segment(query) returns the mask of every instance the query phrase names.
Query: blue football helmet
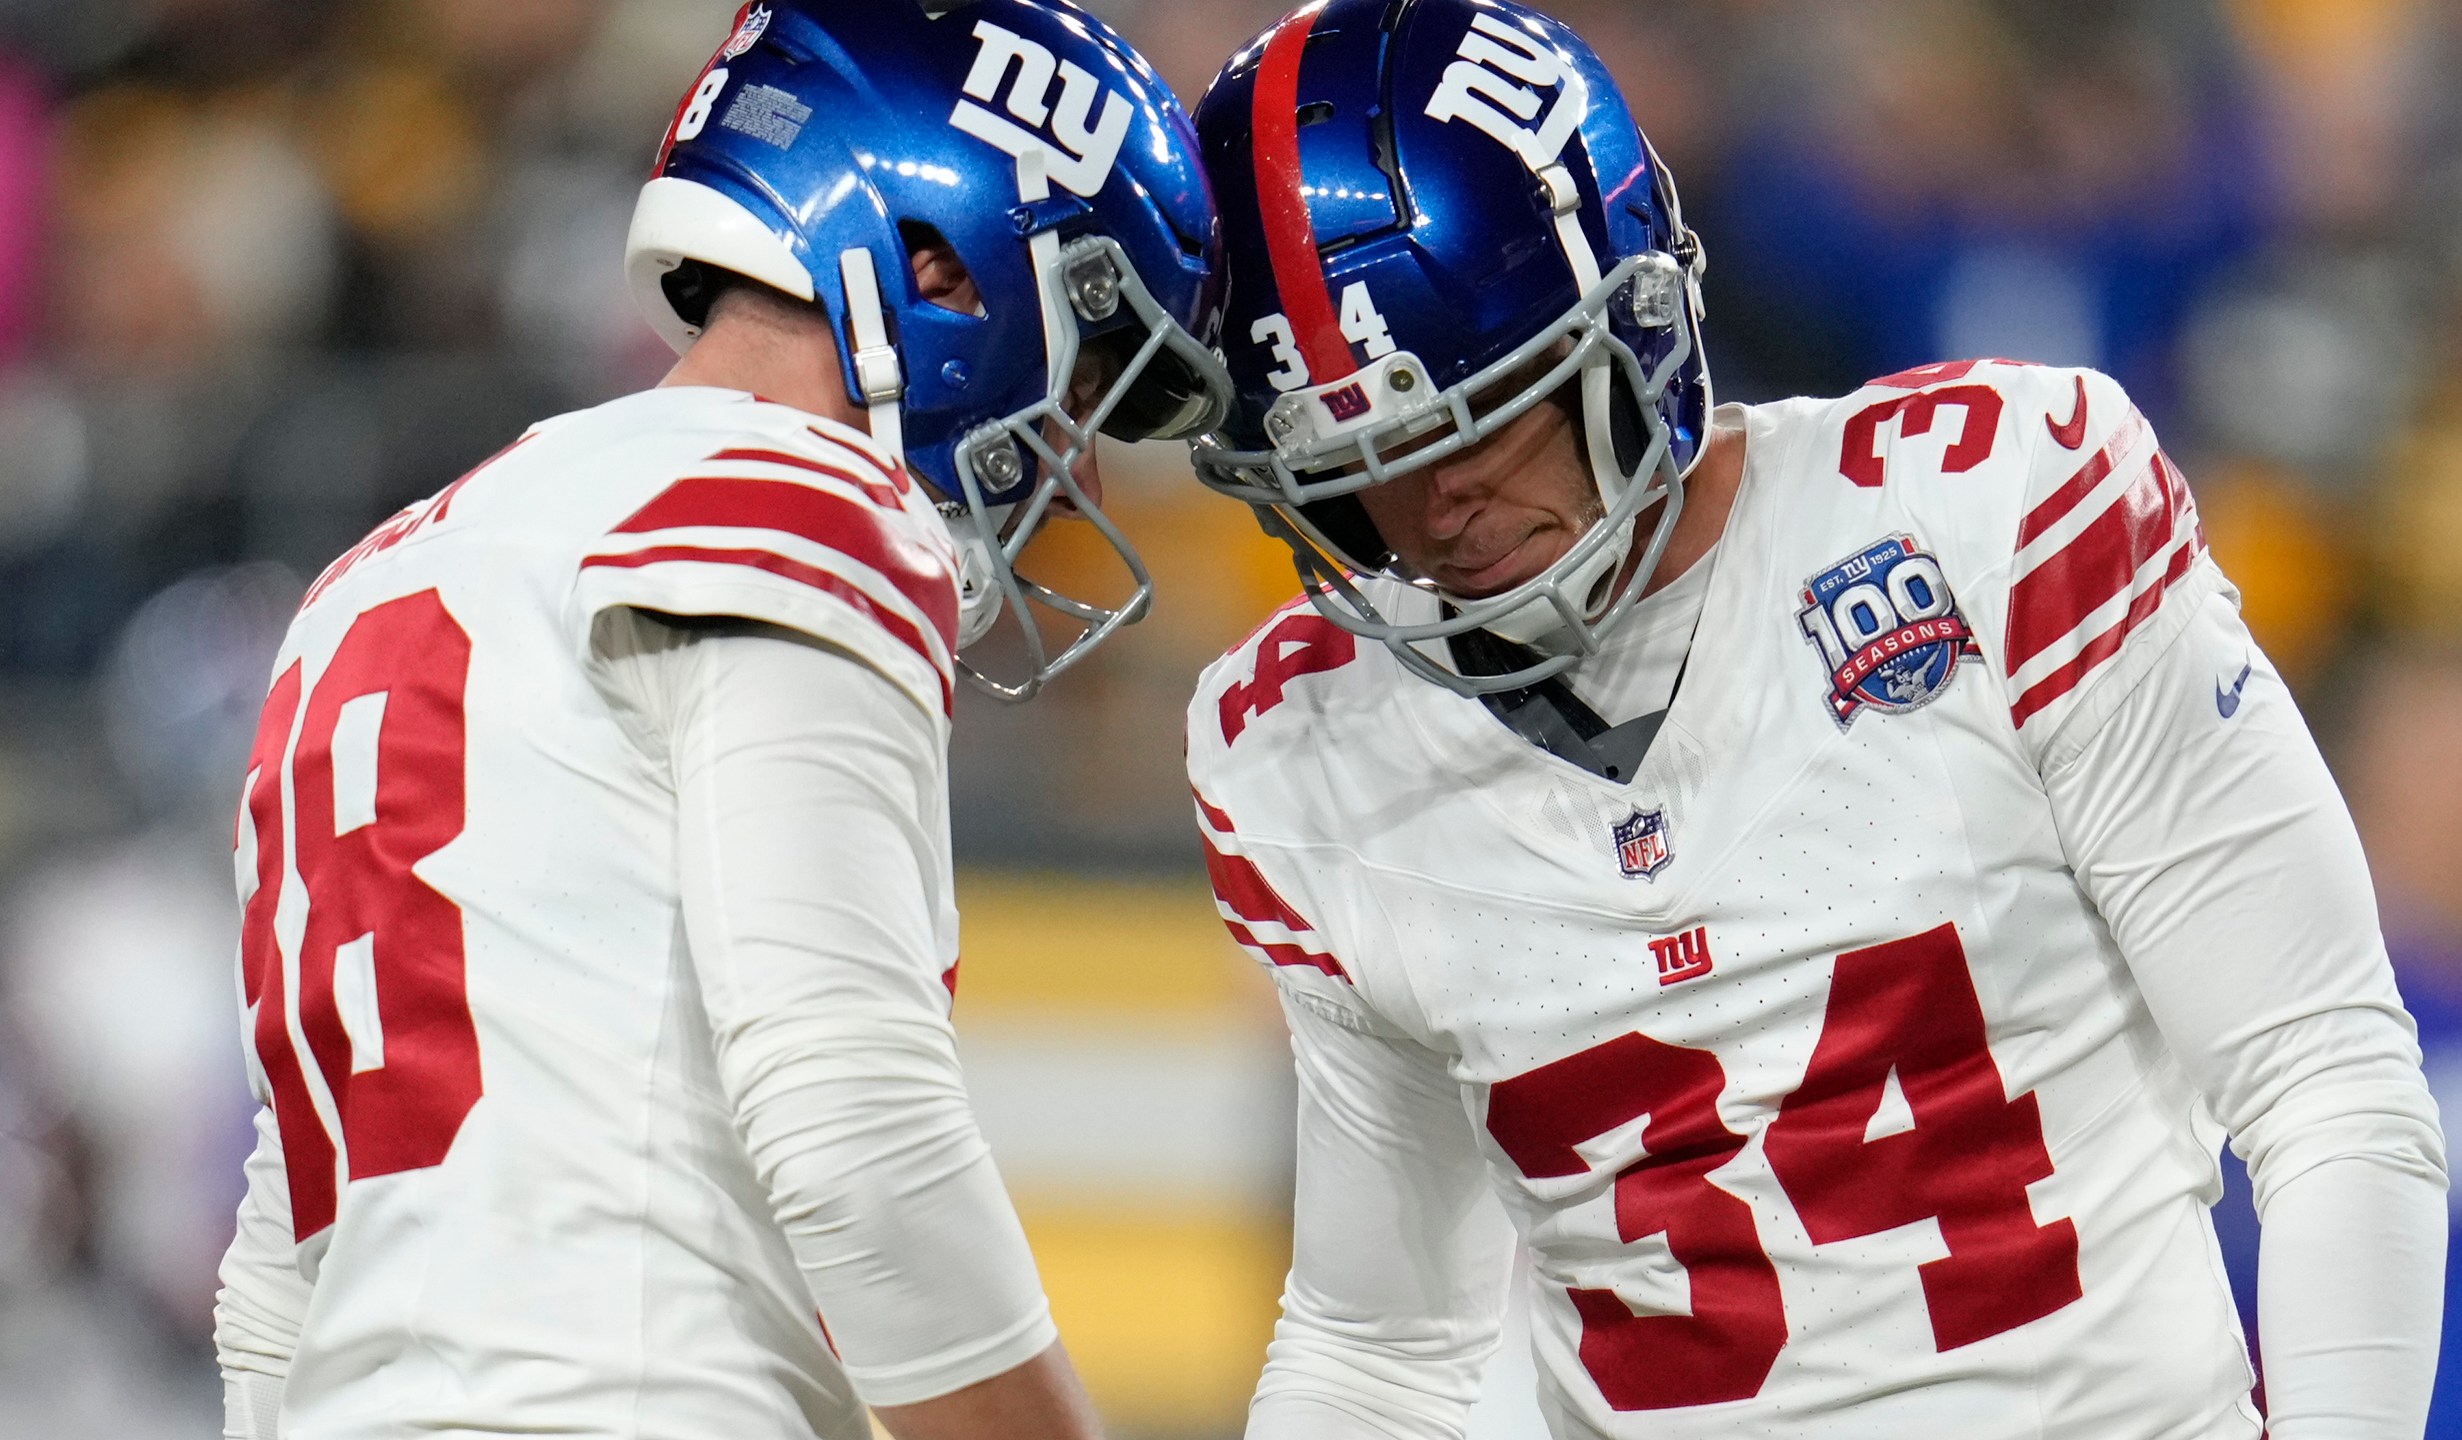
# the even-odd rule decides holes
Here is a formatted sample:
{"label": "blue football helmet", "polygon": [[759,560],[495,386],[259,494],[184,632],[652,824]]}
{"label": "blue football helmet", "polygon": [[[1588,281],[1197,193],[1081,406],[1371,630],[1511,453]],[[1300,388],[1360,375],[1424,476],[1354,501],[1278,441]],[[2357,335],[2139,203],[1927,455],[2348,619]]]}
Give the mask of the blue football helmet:
{"label": "blue football helmet", "polygon": [[[678,353],[692,344],[711,302],[708,268],[747,277],[822,307],[837,326],[848,397],[869,410],[872,433],[936,494],[962,555],[961,649],[984,637],[1005,610],[1023,633],[1030,671],[998,682],[960,659],[971,680],[1002,699],[1023,699],[1150,607],[1151,579],[1128,538],[1083,495],[1072,471],[1102,432],[1120,439],[1187,438],[1220,423],[1230,386],[1214,350],[1221,296],[1218,221],[1187,117],[1148,63],[1111,29],[1062,0],[979,0],[928,7],[916,0],[757,0],[740,10],[734,28],[680,105],[633,221],[626,265],[637,303]],[[1133,597],[1113,607],[1063,595],[1018,573],[1016,563],[1044,519],[1064,501],[1096,526],[1134,582]],[[908,255],[935,237],[955,249],[981,296],[981,312],[967,315],[922,298]],[[1061,615],[1077,633],[1053,653],[1028,604]]]}
{"label": "blue football helmet", "polygon": [[[1412,671],[1467,695],[1530,685],[1596,652],[1602,631],[1641,595],[1681,509],[1684,477],[1700,453],[1713,400],[1701,342],[1701,245],[1682,220],[1674,186],[1600,58],[1564,24],[1509,0],[1323,0],[1288,16],[1235,55],[1198,109],[1202,151],[1223,210],[1230,289],[1223,340],[1238,398],[1223,428],[1195,444],[1198,476],[1213,489],[1255,505],[1266,528],[1291,545],[1309,598],[1335,624],[1388,645]],[[1409,570],[1378,534],[1355,495],[1473,446],[1567,385],[1575,385],[1602,517],[1546,572],[1498,596],[1452,596]],[[1538,663],[1501,676],[1463,676],[1421,648],[1478,629],[1542,652]],[[1661,509],[1630,581],[1616,585],[1644,510]]]}

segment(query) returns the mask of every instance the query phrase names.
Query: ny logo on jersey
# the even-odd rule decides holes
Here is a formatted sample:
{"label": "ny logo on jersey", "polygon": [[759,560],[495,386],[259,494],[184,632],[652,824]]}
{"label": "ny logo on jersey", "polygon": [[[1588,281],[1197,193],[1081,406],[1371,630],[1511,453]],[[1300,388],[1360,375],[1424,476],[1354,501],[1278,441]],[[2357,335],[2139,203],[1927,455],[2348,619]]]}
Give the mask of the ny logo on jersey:
{"label": "ny logo on jersey", "polygon": [[[1476,16],[1424,112],[1437,122],[1466,121],[1514,151],[1534,173],[1554,163],[1590,110],[1590,90],[1586,80],[1555,48],[1496,17],[1485,13]],[[1542,120],[1542,90],[1561,90]]]}
{"label": "ny logo on jersey", "polygon": [[1979,654],[1971,628],[1959,613],[1939,562],[1903,535],[1875,543],[1807,581],[1798,622],[1806,638],[1815,645],[1829,673],[1828,709],[1843,730],[1867,706],[1892,715],[1924,706],[1947,688],[1962,658]]}
{"label": "ny logo on jersey", "polygon": [[1713,968],[1713,961],[1707,940],[1706,927],[1697,927],[1692,931],[1650,940],[1649,947],[1657,964],[1659,984],[1664,987],[1710,974]]}
{"label": "ny logo on jersey", "polygon": [[1612,827],[1621,872],[1628,877],[1651,879],[1672,861],[1664,810],[1644,811],[1636,808],[1628,818]]}
{"label": "ny logo on jersey", "polygon": [[[950,117],[951,125],[1012,155],[1044,151],[1049,177],[1080,197],[1093,198],[1108,181],[1133,120],[1133,106],[1123,97],[1102,87],[1096,77],[1072,62],[1060,61],[1049,48],[988,21],[979,21],[972,32],[982,45],[962,87],[969,99],[959,101]],[[996,100],[1014,64],[1016,78],[1008,89],[1005,108],[1014,121],[973,102]],[[1056,106],[1050,98],[1055,76],[1061,88]],[[1103,102],[1099,119],[1092,119],[1098,94]]]}

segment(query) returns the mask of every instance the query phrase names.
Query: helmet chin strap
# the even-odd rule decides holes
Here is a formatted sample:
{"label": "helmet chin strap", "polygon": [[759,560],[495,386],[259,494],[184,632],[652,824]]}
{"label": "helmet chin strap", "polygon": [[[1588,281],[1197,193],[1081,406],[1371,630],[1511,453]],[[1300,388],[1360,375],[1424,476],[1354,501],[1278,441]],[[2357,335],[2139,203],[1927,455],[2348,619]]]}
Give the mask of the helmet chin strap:
{"label": "helmet chin strap", "polygon": [[898,355],[889,342],[874,257],[867,247],[852,247],[840,253],[840,267],[857,380],[869,412],[871,437],[894,459],[903,461],[901,402],[904,388]]}
{"label": "helmet chin strap", "polygon": [[[868,422],[873,441],[895,461],[903,462],[902,373],[896,350],[889,343],[874,257],[867,248],[855,247],[841,252],[840,266],[858,383],[868,407]],[[973,534],[972,524],[949,526],[958,553],[959,611],[958,645],[961,649],[978,641],[994,626],[1001,608],[1001,596],[987,542]]]}
{"label": "helmet chin strap", "polygon": [[[986,637],[996,626],[1006,601],[998,527],[1015,507],[1001,507],[993,513],[994,533],[988,533],[961,510],[943,513],[959,557],[960,604],[958,646],[962,651]],[[1056,270],[1061,244],[1056,230],[1047,229],[1029,239],[1029,252],[1043,301],[1047,373],[1058,348],[1057,326],[1069,320],[1065,313],[1057,315],[1047,278]],[[1028,206],[1050,199],[1047,152],[1035,145],[1017,157],[1019,200]],[[877,290],[866,288],[877,314]],[[882,410],[873,409],[876,436]],[[893,408],[890,423],[897,424]],[[864,263],[869,276],[869,256]]]}
{"label": "helmet chin strap", "polygon": [[[1075,324],[1064,297],[1054,293],[1050,278],[1056,273],[1061,244],[1057,229],[1047,226],[1029,238],[1029,251],[1042,304],[1047,376],[1058,360],[1061,348],[1061,327]],[[1020,203],[1031,207],[1049,200],[1051,193],[1047,152],[1039,145],[1027,147],[1017,160]]]}
{"label": "helmet chin strap", "polygon": [[[1631,477],[1626,477],[1615,453],[1611,402],[1614,367],[1603,353],[1585,363],[1581,377],[1587,462],[1604,514],[1613,513]],[[1598,285],[1603,276],[1593,248],[1579,221],[1579,187],[1560,163],[1547,165],[1536,172],[1550,199],[1557,237],[1581,294]],[[1579,569],[1561,580],[1557,589],[1593,613],[1602,587],[1618,572],[1631,551],[1632,534],[1629,528],[1590,557]],[[1567,625],[1565,614],[1542,592],[1485,629],[1514,644],[1539,646]]]}
{"label": "helmet chin strap", "polygon": [[[902,371],[896,351],[889,343],[875,260],[868,248],[855,247],[842,251],[839,262],[857,379],[868,408],[868,424],[873,441],[895,461],[903,462]],[[960,610],[958,644],[961,649],[982,638],[992,627],[1000,611],[1000,591],[985,542],[971,535],[972,526],[950,526],[959,557]]]}

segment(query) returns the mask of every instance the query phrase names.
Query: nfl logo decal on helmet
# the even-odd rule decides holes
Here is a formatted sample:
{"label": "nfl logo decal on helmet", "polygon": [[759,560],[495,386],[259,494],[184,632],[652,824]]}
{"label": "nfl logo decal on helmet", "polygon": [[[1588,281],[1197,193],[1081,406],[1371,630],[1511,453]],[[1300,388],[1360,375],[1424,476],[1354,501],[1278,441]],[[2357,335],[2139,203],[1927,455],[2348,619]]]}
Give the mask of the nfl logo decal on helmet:
{"label": "nfl logo decal on helmet", "polygon": [[1628,877],[1652,879],[1672,861],[1664,809],[1643,810],[1636,807],[1627,819],[1614,825],[1612,833],[1621,872]]}
{"label": "nfl logo decal on helmet", "polygon": [[1981,653],[1935,558],[1917,548],[1911,536],[1899,536],[1875,544],[1813,577],[1806,585],[1798,621],[1806,638],[1816,647],[1830,675],[1826,706],[1843,730],[1866,707],[1891,715],[1918,709],[1946,690],[1963,658]]}
{"label": "nfl logo decal on helmet", "polygon": [[771,11],[766,4],[754,4],[742,17],[729,39],[717,53],[720,63],[736,58],[746,53],[758,42],[770,23]]}

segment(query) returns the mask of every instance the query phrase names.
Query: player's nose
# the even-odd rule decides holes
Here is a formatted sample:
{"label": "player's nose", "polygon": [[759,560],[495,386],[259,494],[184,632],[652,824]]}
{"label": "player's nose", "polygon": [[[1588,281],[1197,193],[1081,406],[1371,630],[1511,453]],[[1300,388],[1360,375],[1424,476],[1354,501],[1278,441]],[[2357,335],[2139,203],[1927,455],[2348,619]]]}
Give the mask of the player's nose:
{"label": "player's nose", "polygon": [[1435,463],[1423,472],[1420,485],[1419,508],[1431,539],[1448,540],[1459,534],[1466,526],[1490,487],[1476,460],[1455,458]]}
{"label": "player's nose", "polygon": [[1078,458],[1071,471],[1086,504],[1099,509],[1103,498],[1103,488],[1099,466],[1099,446],[1089,445],[1088,449]]}

